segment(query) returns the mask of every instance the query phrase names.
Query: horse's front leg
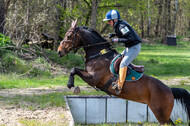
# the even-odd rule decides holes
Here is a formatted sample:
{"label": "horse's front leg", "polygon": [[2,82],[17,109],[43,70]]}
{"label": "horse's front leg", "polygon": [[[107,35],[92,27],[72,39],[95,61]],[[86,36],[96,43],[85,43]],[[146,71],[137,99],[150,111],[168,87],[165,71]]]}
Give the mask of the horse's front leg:
{"label": "horse's front leg", "polygon": [[91,74],[84,70],[79,68],[73,68],[70,73],[70,74],[67,86],[70,90],[71,87],[74,87],[74,76],[77,75],[80,77],[86,82],[90,85],[94,86],[97,81],[93,81],[99,79],[97,78]]}
{"label": "horse's front leg", "polygon": [[69,79],[67,85],[67,86],[70,90],[73,86],[74,88],[74,78],[75,72],[75,68],[73,68],[70,72]]}

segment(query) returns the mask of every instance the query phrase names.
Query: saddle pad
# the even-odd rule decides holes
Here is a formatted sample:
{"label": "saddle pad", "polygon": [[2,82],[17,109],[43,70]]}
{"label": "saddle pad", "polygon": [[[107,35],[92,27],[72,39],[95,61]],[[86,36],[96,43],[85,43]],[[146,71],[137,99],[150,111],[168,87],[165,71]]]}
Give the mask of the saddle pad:
{"label": "saddle pad", "polygon": [[[136,81],[140,79],[142,77],[143,73],[140,73],[135,71],[131,69],[130,68],[130,72],[126,72],[130,74],[127,74],[125,81]],[[114,68],[114,64],[117,59],[118,58],[122,56],[121,54],[119,55],[117,55],[112,61],[110,65],[110,70],[113,75],[117,77],[119,76],[116,72]]]}

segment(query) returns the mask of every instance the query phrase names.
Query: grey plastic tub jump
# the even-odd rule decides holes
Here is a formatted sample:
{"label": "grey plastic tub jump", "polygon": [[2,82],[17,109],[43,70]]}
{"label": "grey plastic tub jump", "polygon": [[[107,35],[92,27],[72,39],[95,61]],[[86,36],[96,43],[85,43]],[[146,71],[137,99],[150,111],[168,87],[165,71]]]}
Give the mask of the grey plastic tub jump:
{"label": "grey plastic tub jump", "polygon": [[[74,123],[81,124],[90,124],[111,123],[116,123],[135,122],[158,122],[154,115],[147,105],[145,104],[135,102],[118,98],[117,97],[101,96],[64,96],[72,115],[74,120],[73,125]],[[174,107],[172,112],[171,119],[174,121],[180,118],[183,122],[187,122],[188,118],[186,113],[183,108],[182,110],[182,106],[179,102],[177,104],[175,100]]]}

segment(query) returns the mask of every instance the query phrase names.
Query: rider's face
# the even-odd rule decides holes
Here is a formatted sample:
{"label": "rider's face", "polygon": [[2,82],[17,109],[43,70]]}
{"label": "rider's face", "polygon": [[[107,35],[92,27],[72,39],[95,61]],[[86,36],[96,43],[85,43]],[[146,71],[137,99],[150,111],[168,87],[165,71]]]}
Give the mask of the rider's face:
{"label": "rider's face", "polygon": [[114,22],[113,24],[113,20],[108,20],[108,24],[111,26],[113,26]]}

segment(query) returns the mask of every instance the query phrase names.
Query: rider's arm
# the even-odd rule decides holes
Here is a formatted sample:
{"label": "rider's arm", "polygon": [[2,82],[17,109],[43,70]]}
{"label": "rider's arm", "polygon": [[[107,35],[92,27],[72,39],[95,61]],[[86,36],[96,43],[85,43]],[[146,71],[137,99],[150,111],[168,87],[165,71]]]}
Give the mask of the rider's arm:
{"label": "rider's arm", "polygon": [[128,37],[126,38],[115,38],[111,41],[116,42],[129,43],[134,41],[134,37],[132,35],[128,35]]}
{"label": "rider's arm", "polygon": [[129,43],[134,41],[134,38],[131,32],[127,26],[125,25],[120,25],[119,29],[121,34],[122,38],[116,38],[111,41],[116,42],[120,42],[125,43]]}

